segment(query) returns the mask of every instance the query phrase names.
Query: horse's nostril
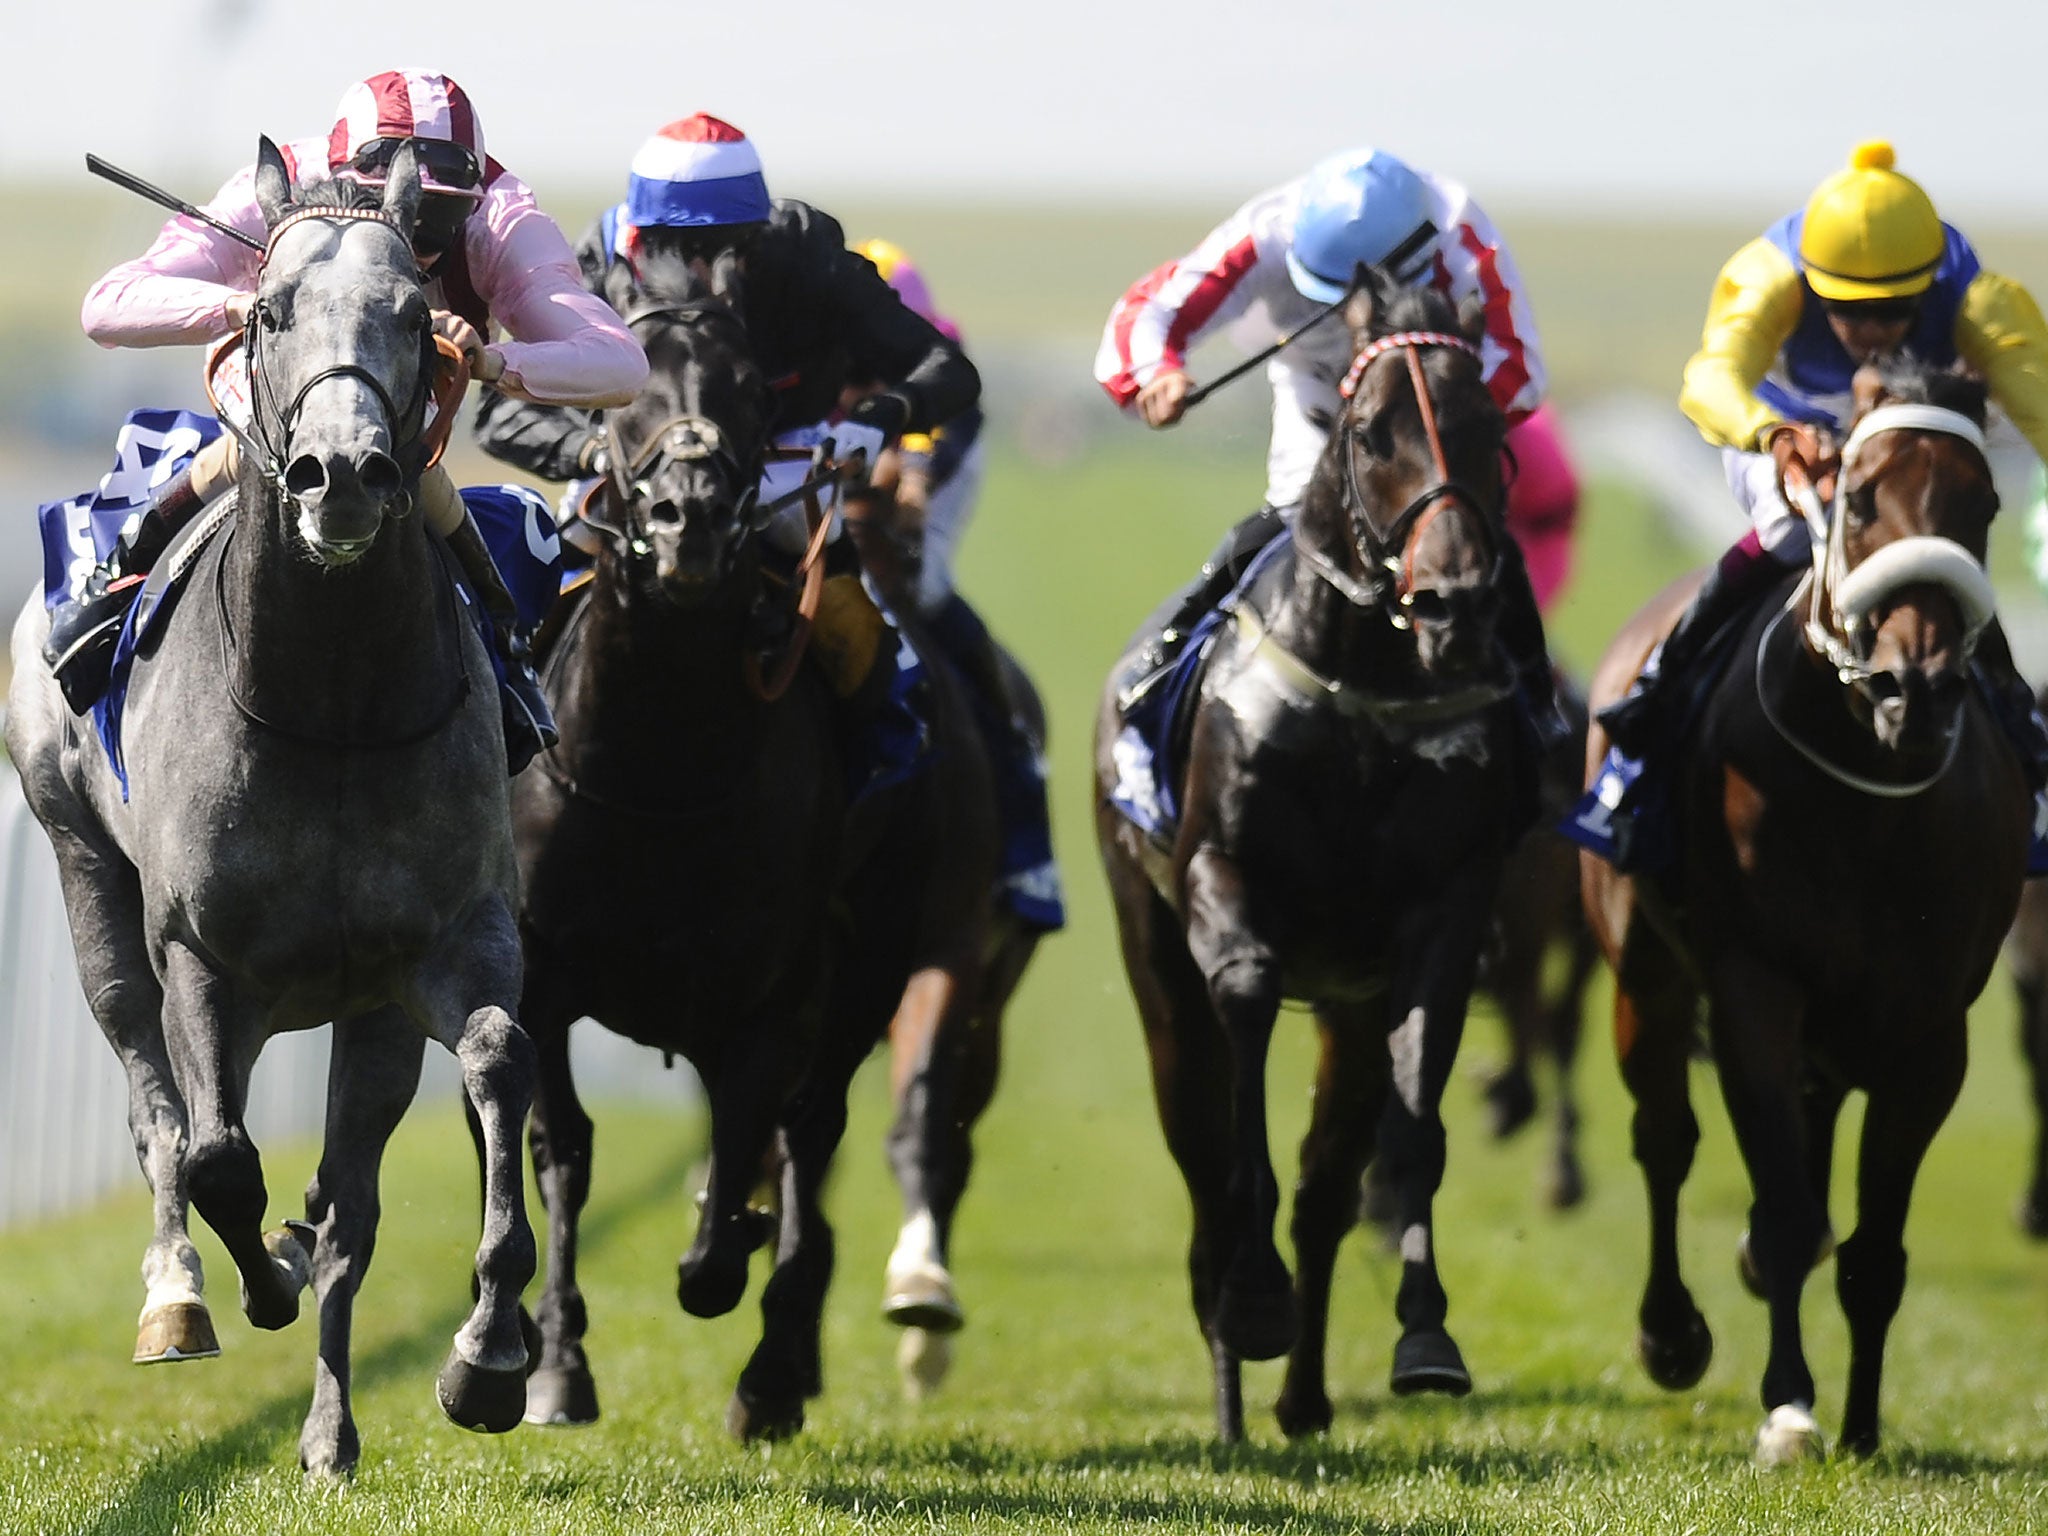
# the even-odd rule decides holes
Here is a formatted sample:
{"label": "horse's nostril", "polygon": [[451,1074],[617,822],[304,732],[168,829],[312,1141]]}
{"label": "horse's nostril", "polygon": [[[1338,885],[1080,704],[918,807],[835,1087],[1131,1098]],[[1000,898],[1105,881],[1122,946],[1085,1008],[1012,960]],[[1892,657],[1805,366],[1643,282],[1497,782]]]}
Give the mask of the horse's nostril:
{"label": "horse's nostril", "polygon": [[647,510],[651,524],[678,527],[685,521],[683,508],[672,500],[664,499],[651,504]]}
{"label": "horse's nostril", "polygon": [[293,459],[285,470],[284,483],[286,491],[295,498],[303,499],[324,490],[329,482],[325,465],[312,454],[301,454]]}
{"label": "horse's nostril", "polygon": [[371,452],[358,468],[358,478],[365,492],[374,500],[387,500],[396,496],[403,487],[403,474],[395,460],[382,452]]}
{"label": "horse's nostril", "polygon": [[1409,617],[1416,623],[1435,624],[1448,621],[1452,615],[1452,606],[1442,594],[1433,588],[1423,588],[1410,593],[1405,604]]}

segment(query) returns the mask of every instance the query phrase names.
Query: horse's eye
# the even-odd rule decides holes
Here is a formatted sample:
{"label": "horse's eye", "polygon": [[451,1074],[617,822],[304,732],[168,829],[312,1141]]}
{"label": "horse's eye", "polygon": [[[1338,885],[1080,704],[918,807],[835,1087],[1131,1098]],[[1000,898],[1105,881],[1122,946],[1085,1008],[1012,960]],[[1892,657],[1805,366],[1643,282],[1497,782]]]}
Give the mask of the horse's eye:
{"label": "horse's eye", "polygon": [[1354,427],[1353,435],[1370,457],[1381,462],[1390,461],[1394,455],[1392,427],[1386,412],[1380,412],[1370,419]]}
{"label": "horse's eye", "polygon": [[1877,514],[1874,485],[1866,484],[1849,491],[1845,498],[1845,506],[1851,524],[1858,527],[1867,527],[1876,520]]}

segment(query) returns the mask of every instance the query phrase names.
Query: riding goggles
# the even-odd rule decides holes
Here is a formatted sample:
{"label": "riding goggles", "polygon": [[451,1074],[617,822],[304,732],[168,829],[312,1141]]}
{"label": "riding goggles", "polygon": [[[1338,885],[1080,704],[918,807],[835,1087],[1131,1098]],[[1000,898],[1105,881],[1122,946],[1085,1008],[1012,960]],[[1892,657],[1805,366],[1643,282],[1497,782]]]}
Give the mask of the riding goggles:
{"label": "riding goggles", "polygon": [[1905,297],[1862,300],[1823,300],[1823,309],[1832,317],[1851,322],[1869,322],[1883,324],[1909,323],[1919,314],[1920,296]]}
{"label": "riding goggles", "polygon": [[381,182],[387,177],[392,162],[401,146],[412,145],[424,182],[435,190],[480,197],[483,172],[475,154],[465,146],[449,140],[419,137],[405,138],[386,137],[367,141],[349,162],[350,168],[366,180]]}

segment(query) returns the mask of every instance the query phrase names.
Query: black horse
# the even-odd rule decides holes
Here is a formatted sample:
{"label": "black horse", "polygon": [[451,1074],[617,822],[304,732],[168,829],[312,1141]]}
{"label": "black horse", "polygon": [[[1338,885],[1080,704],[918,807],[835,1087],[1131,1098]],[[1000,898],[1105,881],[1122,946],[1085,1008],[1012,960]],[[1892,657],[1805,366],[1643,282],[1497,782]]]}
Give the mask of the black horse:
{"label": "black horse", "polygon": [[[1194,710],[1177,838],[1163,850],[1109,806],[1120,723],[1113,684],[1098,721],[1099,842],[1118,914],[1125,965],[1144,1021],[1162,1127],[1194,1200],[1190,1271],[1196,1316],[1213,1354],[1220,1433],[1242,1435],[1239,1361],[1293,1353],[1276,1412],[1290,1435],[1331,1423],[1322,1363],[1330,1277],[1376,1137],[1397,1189],[1403,1262],[1392,1383],[1397,1392],[1470,1390],[1435,1266],[1431,1208],[1445,1162],[1439,1103],[1451,1070],[1503,860],[1531,806],[1533,772],[1493,634],[1510,547],[1501,519],[1503,416],[1481,379],[1475,313],[1460,320],[1445,297],[1370,276],[1345,313],[1358,351],[1349,403],[1315,472],[1292,537],[1245,593],[1215,644]],[[1278,1196],[1267,1145],[1264,1060],[1282,998],[1313,1004],[1322,1053],[1292,1222],[1300,1278],[1294,1286],[1271,1237]]]}
{"label": "black horse", "polygon": [[[524,882],[520,921],[529,964],[523,1010],[541,1062],[530,1142],[549,1219],[548,1276],[538,1315],[543,1356],[528,1389],[527,1418],[540,1423],[589,1423],[599,1412],[576,1273],[576,1222],[589,1190],[593,1126],[576,1097],[566,1052],[569,1023],[586,1014],[632,1039],[688,1058],[706,1085],[712,1117],[711,1171],[696,1238],[679,1265],[678,1300],[693,1315],[720,1316],[740,1301],[753,1248],[773,1234],[776,1266],[762,1297],[764,1333],[737,1386],[727,1426],[741,1438],[780,1437],[802,1426],[804,1400],[822,1390],[819,1325],[834,1253],[819,1194],[844,1127],[849,1080],[898,1011],[947,1015],[978,998],[997,853],[990,789],[965,708],[943,675],[932,680],[929,767],[854,803],[840,749],[844,723],[814,668],[751,667],[762,558],[756,495],[771,422],[770,395],[742,320],[740,263],[724,255],[701,283],[681,261],[653,256],[615,272],[609,294],[647,348],[652,374],[639,399],[607,418],[616,464],[593,525],[604,535],[592,582],[559,623],[542,672],[563,738],[514,788],[514,827]],[[955,1102],[950,1060],[927,1066],[923,1085],[941,1111]],[[776,1187],[776,1219],[749,1205],[764,1176]],[[939,1017],[923,1027],[948,1038],[955,1024]]]}

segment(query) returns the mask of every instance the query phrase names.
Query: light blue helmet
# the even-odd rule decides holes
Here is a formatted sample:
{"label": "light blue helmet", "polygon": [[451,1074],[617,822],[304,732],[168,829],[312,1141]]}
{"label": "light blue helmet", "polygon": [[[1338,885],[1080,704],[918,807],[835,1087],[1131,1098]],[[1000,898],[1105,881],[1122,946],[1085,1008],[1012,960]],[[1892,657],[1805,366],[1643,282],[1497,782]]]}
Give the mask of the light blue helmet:
{"label": "light blue helmet", "polygon": [[1378,265],[1392,260],[1397,281],[1412,282],[1426,269],[1438,234],[1431,220],[1431,196],[1424,181],[1406,164],[1383,151],[1362,147],[1334,156],[1313,167],[1300,186],[1287,268],[1296,289],[1310,299],[1331,304],[1345,295],[1357,264]]}

